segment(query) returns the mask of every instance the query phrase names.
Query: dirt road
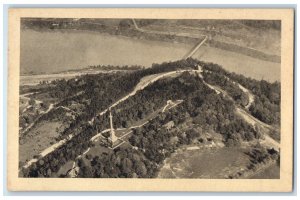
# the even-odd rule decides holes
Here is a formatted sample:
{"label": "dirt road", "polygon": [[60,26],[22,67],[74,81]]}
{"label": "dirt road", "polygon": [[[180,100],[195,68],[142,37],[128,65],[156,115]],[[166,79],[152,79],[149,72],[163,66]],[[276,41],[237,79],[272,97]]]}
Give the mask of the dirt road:
{"label": "dirt road", "polygon": [[[242,109],[237,107],[236,109],[237,113],[241,116],[249,123],[253,125],[258,124],[267,129],[274,129],[271,126],[262,122],[248,113]],[[260,140],[261,143],[266,144],[266,145],[271,147],[278,151],[279,151],[280,147],[280,144],[269,136],[268,134],[264,134],[264,140]]]}
{"label": "dirt road", "polygon": [[229,78],[225,76],[225,78],[229,81],[230,81],[234,84],[236,84],[248,97],[248,104],[244,107],[249,110],[250,106],[251,106],[255,99],[255,96],[251,93],[253,92],[251,92],[240,84],[234,81],[233,81]]}
{"label": "dirt road", "polygon": [[50,104],[48,109],[44,112],[40,112],[43,114],[41,115],[34,120],[29,126],[27,126],[25,130],[21,132],[22,136],[24,134],[34,126],[36,122],[38,122],[39,119],[43,116],[48,113],[54,108],[54,104]]}
{"label": "dirt road", "polygon": [[[149,85],[160,79],[173,74],[180,73],[187,71],[191,71],[189,70],[181,70],[180,72],[176,71],[173,71],[161,74],[157,76],[154,76],[153,79],[151,79],[145,83],[141,84],[137,84],[138,87],[134,87],[136,88],[130,93],[113,104],[99,114],[100,116],[104,114],[112,108],[116,106],[120,103],[124,101],[130,97],[136,94],[136,92],[143,89]],[[50,153],[73,137],[72,135],[72,137],[66,140],[67,139],[64,139],[54,144],[45,150],[39,155],[39,158],[43,158],[44,153],[43,152],[45,151],[48,153],[44,155],[46,155]],[[34,163],[38,161],[38,159],[33,159],[29,161],[22,167],[28,168],[32,163]],[[36,122],[41,116],[33,122],[30,126],[26,128],[23,132],[24,133],[30,129]],[[45,114],[49,112],[54,108],[54,105],[53,105],[49,107],[49,109],[43,114]],[[95,117],[90,120],[90,123],[93,123]],[[96,137],[94,135],[93,139],[99,137],[98,133]],[[193,70],[196,71],[198,70]]]}
{"label": "dirt road", "polygon": [[[152,75],[146,76],[143,78],[141,80],[134,89],[134,90],[127,95],[123,97],[114,103],[106,109],[99,113],[99,117],[103,115],[116,106],[122,102],[126,100],[130,97],[135,95],[138,91],[142,90],[151,84],[161,79],[172,76],[175,74],[180,74],[184,72],[199,72],[199,70],[179,70],[177,71],[173,71],[162,73],[156,75]],[[93,123],[96,116],[90,120],[90,123]],[[152,78],[149,78],[150,77]],[[148,81],[145,81],[146,80]]]}
{"label": "dirt road", "polygon": [[[185,72],[194,72],[201,75],[202,70],[201,66],[198,66],[198,70],[181,70],[168,72],[159,74],[155,76],[153,75],[148,75],[152,77],[151,78],[145,77],[144,78],[142,82],[138,83],[134,90],[127,95],[117,101],[99,114],[100,116],[104,114],[114,107],[116,106],[130,97],[134,95],[139,91],[159,80],[173,75],[175,74],[179,74]],[[68,139],[65,139],[58,142],[45,150],[40,154],[40,158],[41,158],[50,153],[73,137],[71,134]],[[243,113],[243,116],[247,116],[248,118],[253,120],[267,127],[269,127],[269,125],[267,125],[250,115],[241,109],[237,108],[237,110],[241,113]],[[266,137],[266,141],[271,144],[277,149],[279,148],[279,143],[278,143],[271,138],[270,139],[267,135]],[[37,161],[37,159],[33,159],[24,165],[27,167],[29,166],[33,163]],[[216,91],[216,93],[220,93],[220,91],[213,86],[210,85],[206,83],[207,85]],[[98,137],[102,135],[98,134],[91,138],[91,140],[95,140]],[[93,122],[96,116],[89,122],[91,123]],[[103,131],[102,130],[102,134],[104,131],[108,132],[110,130],[108,129]],[[49,107],[48,112],[54,107]],[[146,124],[145,122],[143,125]]]}
{"label": "dirt road", "polygon": [[[239,115],[242,116],[245,121],[254,126],[256,124],[258,124],[263,127],[267,129],[273,129],[273,127],[259,120],[241,108],[237,107],[236,106],[236,110]],[[260,140],[261,142],[269,146],[274,148],[275,150],[279,151],[280,147],[280,144],[269,136],[268,134],[264,134],[265,138],[264,140]],[[240,84],[233,81],[232,82],[236,84],[248,95],[249,101],[247,105],[245,107],[246,109],[250,109],[249,108],[253,102],[255,97],[254,96],[249,90],[240,85]],[[205,82],[204,82],[207,86],[214,90],[217,94],[223,93],[224,95],[229,96],[222,90],[220,90],[214,86],[211,85]],[[226,78],[230,81],[231,81],[227,76]]]}

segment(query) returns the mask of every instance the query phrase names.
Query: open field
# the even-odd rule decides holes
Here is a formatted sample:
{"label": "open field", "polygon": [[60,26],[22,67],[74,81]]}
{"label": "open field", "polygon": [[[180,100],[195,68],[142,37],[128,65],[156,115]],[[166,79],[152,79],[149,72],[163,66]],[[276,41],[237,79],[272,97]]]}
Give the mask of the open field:
{"label": "open field", "polygon": [[227,176],[246,167],[249,163],[249,157],[245,153],[247,149],[237,147],[231,148],[224,147],[215,149],[211,148],[207,148],[203,149],[199,148],[188,148],[191,150],[180,149],[171,155],[171,157],[166,159],[164,165],[160,171],[158,178],[205,178],[212,179],[227,178]]}
{"label": "open field", "polygon": [[280,177],[280,167],[276,164],[274,164],[264,170],[258,173],[253,176],[249,177],[252,179],[279,179]]}
{"label": "open field", "polygon": [[91,155],[93,157],[101,155],[103,153],[107,152],[112,151],[112,150],[108,148],[103,146],[103,143],[102,145],[99,139],[98,141],[97,141],[93,144],[96,144],[92,147],[90,149],[87,154],[87,155]]}
{"label": "open field", "polygon": [[19,146],[19,160],[23,162],[32,159],[34,155],[37,155],[43,150],[50,146],[51,146],[51,142],[55,143],[55,138],[59,136],[59,133],[56,132],[56,129],[61,127],[63,123],[56,121],[52,122],[50,121],[44,122],[46,121],[41,121],[43,122],[38,123],[34,128],[27,133],[25,137],[26,139],[21,142]]}
{"label": "open field", "polygon": [[56,103],[60,100],[57,98],[50,97],[52,96],[48,93],[50,92],[40,92],[35,94],[34,94],[30,96],[32,98],[36,100],[38,100],[44,103],[48,104],[52,103]]}

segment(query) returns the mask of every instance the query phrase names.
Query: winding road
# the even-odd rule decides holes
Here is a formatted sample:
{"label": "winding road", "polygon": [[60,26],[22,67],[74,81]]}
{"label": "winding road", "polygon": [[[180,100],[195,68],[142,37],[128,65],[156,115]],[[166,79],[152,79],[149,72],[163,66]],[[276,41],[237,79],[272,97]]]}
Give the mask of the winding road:
{"label": "winding road", "polygon": [[39,116],[30,124],[30,125],[25,128],[26,129],[21,132],[22,136],[23,135],[34,126],[37,121],[43,116],[48,113],[54,108],[54,104],[50,104],[48,109],[44,112],[40,112],[43,114]]}
{"label": "winding road", "polygon": [[[250,114],[243,109],[236,106],[236,111],[244,120],[250,124],[254,125],[257,124],[264,128],[271,130],[273,130],[273,127],[261,121]],[[264,134],[264,140],[261,140],[260,138],[260,142],[265,144],[273,148],[278,151],[279,151],[280,147],[280,145],[277,141],[272,138],[267,134]],[[248,95],[249,102],[248,103],[245,107],[245,109],[249,109],[249,108],[254,101],[255,96],[247,89],[238,83],[234,82],[227,77],[225,78],[229,81],[232,81],[233,83],[238,85],[240,89]],[[203,80],[204,84],[205,84],[210,88],[212,89],[218,94],[222,93],[223,95],[228,96],[228,94],[222,90],[221,90],[214,86],[207,83]],[[198,72],[199,77],[203,78],[202,77],[202,75]]]}
{"label": "winding road", "polygon": [[[48,109],[45,111],[39,112],[42,114],[36,118],[30,125],[26,127],[27,128],[20,133],[23,135],[32,128],[35,124],[40,118],[48,113],[55,108],[57,108],[61,107],[72,112],[75,112],[70,109],[66,107],[62,106],[56,107],[60,102],[58,102],[54,104],[52,103],[50,104]],[[79,92],[74,95],[68,98],[72,98],[79,95],[83,93],[83,91],[81,91]],[[42,101],[36,100],[34,101],[42,103]],[[29,95],[28,93],[27,95]]]}
{"label": "winding road", "polygon": [[[155,75],[150,75],[143,78],[137,85],[132,92],[117,101],[103,111],[99,113],[100,116],[105,114],[106,113],[112,108],[116,106],[130,97],[135,95],[138,91],[142,90],[151,84],[161,79],[172,76],[175,74],[180,74],[184,72],[194,72],[200,76],[198,77],[202,77],[201,75],[202,71],[202,67],[200,66],[199,65],[197,70],[180,70],[167,72],[158,74],[154,76]],[[71,139],[72,139],[73,135],[71,133],[68,138],[62,140],[44,150],[39,156],[39,158],[42,158],[48,154],[52,152],[57,148],[61,146]],[[251,119],[258,123],[264,125],[262,126],[271,127],[255,118],[245,111],[237,107],[237,111],[244,114],[241,116],[246,116]],[[275,149],[279,149],[279,143],[275,141],[267,135],[265,137],[265,141],[273,146],[274,146]],[[37,159],[33,159],[29,161],[22,167],[27,168],[33,163],[37,162],[39,160]],[[222,92],[213,86],[205,82],[204,82],[207,86],[211,88],[218,94]],[[92,141],[96,139],[96,138],[100,136],[100,134],[98,134],[91,138]],[[89,123],[93,123],[95,118],[98,116],[94,116],[89,122]],[[105,130],[100,133],[102,133],[105,131],[107,132],[111,129],[107,129]],[[48,112],[53,109],[49,108]]]}

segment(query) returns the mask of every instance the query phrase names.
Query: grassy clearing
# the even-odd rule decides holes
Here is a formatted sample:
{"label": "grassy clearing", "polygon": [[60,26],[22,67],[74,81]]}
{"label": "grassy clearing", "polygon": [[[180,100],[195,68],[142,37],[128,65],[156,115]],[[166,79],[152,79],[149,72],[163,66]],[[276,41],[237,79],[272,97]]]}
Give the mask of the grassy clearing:
{"label": "grassy clearing", "polygon": [[264,170],[258,173],[251,177],[249,178],[254,179],[279,179],[280,177],[280,167],[276,164],[274,164]]}
{"label": "grassy clearing", "polygon": [[166,161],[158,176],[158,177],[163,178],[202,178],[217,179],[226,178],[230,174],[241,169],[246,167],[249,163],[249,157],[245,153],[246,149],[238,147],[229,148],[225,147],[224,148],[210,149],[202,149],[186,150],[180,149],[169,158]]}
{"label": "grassy clearing", "polygon": [[32,95],[32,98],[38,100],[43,101],[41,102],[49,104],[51,103],[55,103],[59,101],[60,100],[56,98],[52,98],[50,95],[50,93],[46,92],[42,92],[44,93],[40,93]]}
{"label": "grassy clearing", "polygon": [[34,126],[34,128],[28,132],[25,138],[20,141],[19,148],[19,161],[26,162],[24,161],[32,159],[34,155],[37,155],[43,150],[50,146],[51,146],[52,142],[55,143],[55,138],[59,136],[59,134],[56,130],[58,127],[58,129],[62,126],[62,122],[42,121]]}
{"label": "grassy clearing", "polygon": [[102,145],[99,139],[96,143],[95,141],[95,146],[91,147],[87,154],[85,155],[91,155],[91,157],[93,157],[101,155],[103,153],[108,153],[109,151],[113,151],[112,150],[108,148],[103,146],[103,143]]}

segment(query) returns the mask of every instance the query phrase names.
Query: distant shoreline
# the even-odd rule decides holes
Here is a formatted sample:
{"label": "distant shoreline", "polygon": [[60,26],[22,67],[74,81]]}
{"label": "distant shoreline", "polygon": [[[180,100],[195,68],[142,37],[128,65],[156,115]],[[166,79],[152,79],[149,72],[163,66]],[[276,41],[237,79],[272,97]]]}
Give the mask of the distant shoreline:
{"label": "distant shoreline", "polygon": [[[198,38],[191,37],[185,36],[173,35],[173,34],[168,37],[166,36],[162,36],[159,34],[154,34],[143,32],[133,29],[129,29],[124,31],[120,31],[112,30],[108,28],[98,29],[94,29],[88,28],[90,29],[78,28],[58,28],[52,29],[43,27],[39,29],[31,27],[29,28],[21,28],[25,31],[27,29],[32,30],[39,32],[48,32],[59,31],[63,32],[66,31],[70,31],[70,30],[75,32],[80,31],[94,33],[102,33],[107,35],[120,37],[133,39],[144,40],[174,43],[183,43],[194,44],[200,39]],[[262,51],[251,48],[230,43],[226,43],[212,39],[206,42],[212,47],[224,50],[229,51],[248,56],[258,59],[271,62],[277,63],[281,63],[281,56],[266,53]]]}

